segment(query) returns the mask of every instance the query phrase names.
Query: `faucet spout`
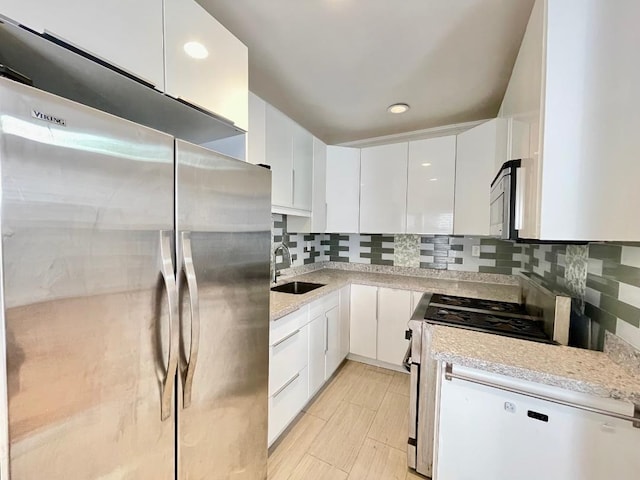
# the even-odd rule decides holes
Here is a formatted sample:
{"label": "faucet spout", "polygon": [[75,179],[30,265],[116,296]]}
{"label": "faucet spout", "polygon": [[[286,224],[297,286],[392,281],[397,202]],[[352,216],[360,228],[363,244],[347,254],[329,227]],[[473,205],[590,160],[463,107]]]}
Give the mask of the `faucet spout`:
{"label": "faucet spout", "polygon": [[288,264],[287,268],[291,268],[292,262],[291,255],[289,247],[283,242],[275,247],[273,251],[273,275],[272,280],[274,284],[277,283],[277,280],[280,275],[280,273],[277,267],[276,260],[277,255],[278,251],[282,250],[283,256],[283,261],[285,257],[284,253],[286,252],[286,256]]}

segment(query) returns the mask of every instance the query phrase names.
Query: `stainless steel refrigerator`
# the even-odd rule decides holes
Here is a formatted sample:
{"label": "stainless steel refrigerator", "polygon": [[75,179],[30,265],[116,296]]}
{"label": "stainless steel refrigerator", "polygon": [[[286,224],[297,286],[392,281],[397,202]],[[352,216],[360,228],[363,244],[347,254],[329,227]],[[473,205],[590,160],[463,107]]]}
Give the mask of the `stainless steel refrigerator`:
{"label": "stainless steel refrigerator", "polygon": [[2,376],[0,396],[1,478],[15,480],[75,480],[266,479],[270,216],[270,172],[261,168],[231,159],[130,122],[5,79],[0,79],[0,132],[2,301]]}

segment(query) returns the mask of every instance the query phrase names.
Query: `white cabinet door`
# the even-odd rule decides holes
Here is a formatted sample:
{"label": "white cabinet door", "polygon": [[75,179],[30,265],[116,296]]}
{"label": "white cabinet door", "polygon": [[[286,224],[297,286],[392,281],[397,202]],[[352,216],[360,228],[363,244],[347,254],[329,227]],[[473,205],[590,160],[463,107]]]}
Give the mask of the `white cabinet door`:
{"label": "white cabinet door", "polygon": [[[248,127],[248,48],[243,44],[194,0],[164,0],[164,34],[166,80],[165,91],[171,96],[179,98],[229,120],[245,131]],[[205,58],[195,58],[186,53],[185,45],[196,42],[207,50]],[[123,2],[122,15],[130,15],[128,11],[133,2]],[[145,18],[145,13],[141,12],[139,16],[130,18],[134,19]]]}
{"label": "white cabinet door", "polygon": [[339,356],[341,362],[349,354],[350,348],[350,318],[351,296],[351,286],[347,285],[341,289],[339,293],[340,339],[340,347]]}
{"label": "white cabinet door", "polygon": [[[310,217],[296,216],[290,214],[288,217],[288,223],[289,231],[300,233],[323,233],[326,229],[326,163],[327,145],[315,137],[313,139],[313,158],[312,193],[311,213]],[[298,181],[298,173],[295,177],[296,184]]]}
{"label": "white cabinet door", "polygon": [[40,33],[48,33],[155,86],[159,90],[164,90],[163,25],[162,0],[111,0],[102,2],[87,0],[61,0],[53,1],[31,0],[3,0],[0,7],[1,14]]}
{"label": "white cabinet door", "polygon": [[314,137],[313,142],[313,188],[312,205],[311,228],[311,232],[316,233],[324,233],[326,229],[327,215],[326,187],[327,175],[327,145],[320,140]]}
{"label": "white cabinet door", "polygon": [[384,362],[396,365],[401,365],[409,343],[405,338],[405,332],[407,329],[407,324],[411,315],[411,291],[383,288],[378,288],[378,297],[379,305],[378,309],[377,340],[377,359]]}
{"label": "white cabinet door", "polygon": [[456,135],[442,137],[409,142],[408,151],[407,221],[406,233],[429,234],[453,234],[454,195],[456,151]]}
{"label": "white cabinet door", "polygon": [[293,129],[293,175],[292,179],[293,183],[293,189],[292,206],[297,209],[311,211],[312,207],[313,158],[314,148],[312,135],[296,123],[292,122]]}
{"label": "white cabinet door", "polygon": [[412,315],[421,299],[424,294],[424,292],[420,291],[414,291],[412,292],[411,293],[411,308],[410,310]]}
{"label": "white cabinet door", "polygon": [[326,188],[327,218],[326,232],[339,233],[359,233],[360,191],[360,149],[344,147],[327,146]]}
{"label": "white cabinet door", "polygon": [[247,155],[246,159],[249,163],[256,164],[266,164],[265,154],[266,146],[266,102],[256,95],[249,91],[249,114],[247,140]]}
{"label": "white cabinet door", "polygon": [[343,358],[340,356],[341,352],[341,347],[340,338],[341,334],[340,313],[340,306],[335,306],[326,312],[326,358],[325,379],[328,379],[335,371],[340,364]]}
{"label": "white cabinet door", "polygon": [[458,135],[455,182],[454,235],[489,235],[490,219],[490,184],[497,173],[495,169],[496,159],[506,156],[507,122],[503,119],[493,119]]}
{"label": "white cabinet door", "polygon": [[359,285],[351,285],[350,332],[350,353],[374,359],[376,358],[377,346],[377,312],[378,300],[377,296],[378,288],[376,287]]}
{"label": "white cabinet door", "polygon": [[293,161],[292,154],[293,122],[284,114],[267,103],[266,110],[266,164],[271,165],[272,179],[272,205],[284,207],[292,207],[293,193]]}
{"label": "white cabinet door", "polygon": [[285,429],[293,419],[297,416],[308,400],[308,388],[309,374],[308,367],[305,366],[287,381],[284,386],[272,395],[269,399],[268,434],[268,444],[271,445]]}
{"label": "white cabinet door", "polygon": [[309,356],[308,360],[309,370],[309,388],[308,397],[313,396],[323,384],[325,380],[325,359],[327,340],[327,318],[325,313],[321,313],[311,320],[309,327]]}
{"label": "white cabinet door", "polygon": [[394,144],[363,148],[361,152],[360,214],[360,233],[404,233],[406,229],[407,179],[408,143]]}
{"label": "white cabinet door", "polygon": [[499,113],[500,118],[513,118],[514,124],[511,130],[511,151],[519,153],[513,158],[522,158],[520,184],[523,194],[523,216],[519,235],[524,238],[537,238],[539,233],[541,161],[539,152],[541,120],[541,104],[543,88],[543,70],[545,42],[544,37],[546,0],[537,0],[534,5]]}

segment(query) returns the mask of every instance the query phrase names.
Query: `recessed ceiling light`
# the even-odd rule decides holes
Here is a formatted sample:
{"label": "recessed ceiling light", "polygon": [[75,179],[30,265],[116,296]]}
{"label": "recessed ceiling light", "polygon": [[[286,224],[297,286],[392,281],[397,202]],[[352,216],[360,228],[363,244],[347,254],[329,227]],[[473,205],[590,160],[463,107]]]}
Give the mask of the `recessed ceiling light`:
{"label": "recessed ceiling light", "polygon": [[420,164],[424,167],[428,167],[431,166],[431,163],[425,162],[427,163],[424,163]]}
{"label": "recessed ceiling light", "polygon": [[435,178],[431,178],[430,181],[436,181],[439,179]]}
{"label": "recessed ceiling light", "polygon": [[407,112],[410,108],[411,107],[407,104],[403,103],[395,103],[397,104],[390,105],[386,110],[390,113],[399,114]]}
{"label": "recessed ceiling light", "polygon": [[199,42],[195,41],[191,41],[184,44],[184,50],[186,54],[193,58],[198,59],[203,59],[208,57],[209,53],[207,49],[204,45]]}

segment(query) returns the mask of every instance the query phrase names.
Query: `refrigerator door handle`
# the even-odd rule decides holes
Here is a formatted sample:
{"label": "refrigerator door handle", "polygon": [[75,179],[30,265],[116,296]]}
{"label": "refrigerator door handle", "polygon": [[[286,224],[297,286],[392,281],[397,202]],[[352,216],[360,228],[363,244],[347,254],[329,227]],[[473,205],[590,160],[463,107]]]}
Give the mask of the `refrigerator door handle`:
{"label": "refrigerator door handle", "polygon": [[169,345],[168,360],[165,377],[162,384],[161,403],[161,420],[165,422],[171,415],[172,403],[175,378],[177,370],[179,349],[178,306],[178,295],[174,271],[169,232],[164,231],[160,231],[160,272],[163,278],[166,291],[169,311],[168,310],[169,322]]}
{"label": "refrigerator door handle", "polygon": [[183,270],[187,283],[190,301],[191,331],[190,350],[187,362],[186,372],[184,376],[183,401],[183,409],[189,407],[191,403],[192,389],[193,379],[197,363],[199,348],[200,328],[199,299],[197,281],[192,255],[190,236],[190,232],[181,232],[181,245]]}

